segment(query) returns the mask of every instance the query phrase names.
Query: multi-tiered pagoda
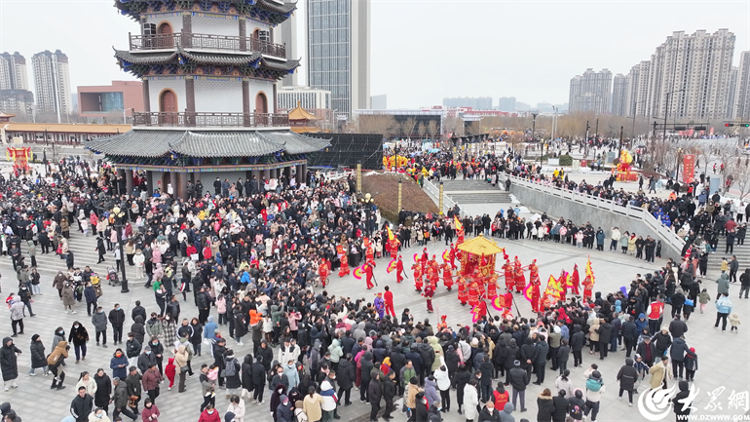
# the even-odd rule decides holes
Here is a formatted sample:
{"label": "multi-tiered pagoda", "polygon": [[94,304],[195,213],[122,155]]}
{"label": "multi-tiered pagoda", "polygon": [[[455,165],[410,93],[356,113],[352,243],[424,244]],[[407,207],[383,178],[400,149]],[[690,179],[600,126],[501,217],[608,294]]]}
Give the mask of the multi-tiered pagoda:
{"label": "multi-tiered pagoda", "polygon": [[299,67],[299,60],[286,60],[285,46],[273,42],[273,27],[285,21],[295,11],[295,5],[272,0],[115,0],[115,7],[140,24],[141,33],[129,35],[129,50],[115,50],[115,56],[121,68],[142,80],[145,112],[133,112],[134,128],[125,134],[87,142],[86,147],[104,155],[128,181],[128,192],[132,189],[133,172],[145,172],[149,191],[171,184],[178,195],[186,195],[188,181],[196,182],[200,178],[205,186],[210,186],[216,177],[232,181],[254,177],[258,180],[280,177],[283,171],[287,178],[296,177],[298,182],[305,182],[308,155],[328,146],[328,141],[306,137],[290,131],[287,115],[276,113],[276,82]]}

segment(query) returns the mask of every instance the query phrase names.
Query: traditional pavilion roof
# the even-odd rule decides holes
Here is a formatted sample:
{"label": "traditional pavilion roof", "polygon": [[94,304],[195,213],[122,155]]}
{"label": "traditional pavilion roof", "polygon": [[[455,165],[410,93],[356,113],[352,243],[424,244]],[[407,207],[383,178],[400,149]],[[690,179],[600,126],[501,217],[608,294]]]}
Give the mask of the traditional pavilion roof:
{"label": "traditional pavilion roof", "polygon": [[294,71],[299,65],[300,60],[277,60],[270,57],[265,57],[259,52],[210,53],[187,51],[180,47],[174,47],[174,51],[142,51],[134,52],[115,49],[115,57],[118,61],[122,69],[138,77],[151,75],[202,74],[218,76],[222,75],[233,76],[243,76],[277,80]]}
{"label": "traditional pavilion roof", "polygon": [[296,8],[296,3],[280,3],[270,0],[115,0],[115,7],[124,15],[129,16],[138,22],[142,13],[173,12],[183,11],[190,12],[223,14],[233,16],[244,16],[276,25],[281,23],[288,19]]}
{"label": "traditional pavilion roof", "polygon": [[161,130],[135,129],[123,134],[104,138],[99,138],[84,142],[85,147],[95,152],[113,156],[146,157],[158,157],[175,154],[188,157],[205,158],[234,157],[257,157],[284,152],[290,154],[304,154],[318,151],[330,146],[329,140],[307,137],[287,130],[271,131],[220,131]]}
{"label": "traditional pavilion roof", "polygon": [[288,112],[288,120],[319,120],[319,118],[313,114],[310,113],[300,106],[300,101],[298,101],[297,107],[293,109]]}
{"label": "traditional pavilion roof", "polygon": [[484,237],[481,233],[480,235],[470,240],[463,243],[457,247],[460,250],[476,255],[494,255],[502,252],[505,250],[500,247],[493,241]]}

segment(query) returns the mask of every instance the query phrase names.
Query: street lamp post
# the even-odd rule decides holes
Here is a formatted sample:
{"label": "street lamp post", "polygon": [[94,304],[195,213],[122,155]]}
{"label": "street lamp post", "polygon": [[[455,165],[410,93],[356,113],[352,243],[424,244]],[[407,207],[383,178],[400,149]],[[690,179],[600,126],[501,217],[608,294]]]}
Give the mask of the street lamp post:
{"label": "street lamp post", "polygon": [[[535,140],[535,123],[538,113],[534,113],[532,112],[531,114],[533,118],[532,125],[532,140],[531,138],[532,144]],[[542,155],[543,151],[540,147],[540,152],[539,157],[540,165],[542,162]]]}
{"label": "street lamp post", "polygon": [[678,148],[677,151],[676,173],[675,178],[675,182],[678,182],[679,180],[679,169],[680,161],[683,150],[682,148]]}
{"label": "street lamp post", "polygon": [[553,117],[552,132],[552,136],[550,140],[547,144],[546,151],[548,154],[549,150],[549,143],[550,143],[555,140],[555,136],[557,123],[557,116],[558,108],[555,106],[553,106],[554,113]]}
{"label": "street lamp post", "polygon": [[115,229],[117,232],[117,238],[120,255],[120,264],[122,276],[121,285],[121,293],[129,293],[128,285],[128,281],[126,275],[125,265],[126,263],[122,238],[123,220],[125,214],[121,212],[119,207],[115,207],[112,209],[115,219]]}

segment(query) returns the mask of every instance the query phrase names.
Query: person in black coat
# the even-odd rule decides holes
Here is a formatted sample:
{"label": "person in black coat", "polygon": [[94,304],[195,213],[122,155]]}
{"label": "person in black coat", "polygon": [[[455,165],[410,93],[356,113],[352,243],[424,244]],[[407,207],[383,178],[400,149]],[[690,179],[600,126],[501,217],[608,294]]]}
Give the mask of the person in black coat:
{"label": "person in black coat", "polygon": [[42,368],[45,376],[48,374],[48,366],[45,351],[45,347],[42,342],[39,334],[34,334],[31,339],[30,349],[31,359],[31,367],[29,373],[35,375],[35,368]]}
{"label": "person in black coat", "polygon": [[574,359],[574,367],[582,366],[582,350],[584,346],[585,342],[585,336],[580,325],[575,324],[573,328],[573,334],[571,335],[570,342],[571,351],[572,351]]}
{"label": "person in black coat", "polygon": [[[369,400],[371,406],[370,421],[377,421],[378,417],[377,414],[381,408],[380,403],[383,394],[379,379],[379,371],[373,368],[370,373],[370,380],[367,387]],[[361,381],[364,382],[364,376]],[[362,369],[364,372],[364,365]]]}
{"label": "person in black coat", "polygon": [[688,403],[683,403],[682,401],[687,398],[690,394],[688,381],[680,381],[678,384],[680,392],[672,399],[673,405],[673,409],[676,415],[677,420],[687,420],[687,417],[690,413],[692,402]]}
{"label": "person in black coat", "polygon": [[[251,354],[247,354],[244,359],[241,369],[241,380],[242,388],[247,391],[248,395],[254,389],[252,378],[252,371],[253,359]],[[243,396],[244,398],[244,391]]]}
{"label": "person in black coat", "polygon": [[565,422],[567,415],[567,410],[569,406],[569,401],[566,397],[566,390],[560,390],[557,396],[554,397],[553,400],[554,411],[552,415],[552,422]]}
{"label": "person in black coat", "polygon": [[571,349],[569,345],[567,340],[562,339],[560,344],[561,344],[557,350],[556,355],[558,367],[560,374],[564,374],[565,370],[566,371]]}
{"label": "person in black coat", "polygon": [[537,422],[551,422],[555,411],[554,402],[549,389],[544,389],[541,395],[538,396],[537,401],[538,410],[537,415]]}
{"label": "person in black coat", "polygon": [[363,356],[360,361],[361,372],[360,393],[360,401],[366,402],[370,402],[369,395],[369,388],[364,386],[368,386],[371,380],[371,372],[374,368],[374,364],[372,361],[372,353],[368,351]]}
{"label": "person in black coat", "polygon": [[478,421],[485,422],[501,422],[500,415],[500,411],[494,408],[494,401],[491,400],[486,402],[486,405],[484,406],[479,414],[479,418]]}
{"label": "person in black coat", "polygon": [[516,404],[517,402],[517,398],[520,398],[521,411],[525,411],[525,391],[530,379],[529,380],[528,372],[521,367],[521,363],[517,360],[516,360],[512,369],[508,371],[510,382],[513,388],[512,395],[512,400],[514,408],[518,408]]}
{"label": "person in black coat", "polygon": [[94,403],[93,402],[93,398],[88,394],[85,386],[78,387],[78,394],[73,399],[70,406],[70,414],[74,417],[76,422],[88,422],[88,415],[92,412]]}
{"label": "person in black coat", "polygon": [[[339,387],[338,395],[339,399],[344,399],[344,405],[348,406],[351,405],[350,396],[354,381],[356,378],[356,369],[353,363],[351,354],[347,354],[339,363],[336,379]],[[396,373],[395,367],[392,372]]]}
{"label": "person in black coat", "polygon": [[506,375],[506,380],[505,385],[506,387],[510,385],[510,376],[509,372],[514,366],[514,362],[519,359],[520,354],[520,350],[517,346],[515,339],[510,339],[508,345],[506,349],[506,355],[504,363]]}
{"label": "person in black coat", "polygon": [[267,372],[271,369],[271,365],[273,361],[273,350],[270,348],[265,340],[260,341],[260,346],[257,351],[256,357],[262,357],[262,363],[264,367],[266,372]]}
{"label": "person in black coat", "polygon": [[68,270],[72,270],[74,267],[74,256],[73,252],[69,250],[67,254],[66,260],[66,264],[68,268]]}
{"label": "person in black coat", "polygon": [[612,325],[603,318],[599,320],[601,321],[599,328],[596,330],[599,335],[599,344],[600,360],[604,360],[607,356],[608,352],[609,344],[612,334]]}
{"label": "person in black coat", "polygon": [[638,335],[637,328],[634,322],[634,318],[630,315],[626,317],[626,319],[621,326],[621,331],[623,339],[624,346],[626,353],[626,357],[630,357],[631,353],[635,347]]}
{"label": "person in black coat", "polygon": [[266,372],[264,367],[262,363],[262,356],[256,356],[256,362],[252,366],[251,375],[254,393],[253,395],[254,403],[263,403],[263,393],[265,389]]}
{"label": "person in black coat", "polygon": [[629,401],[629,406],[633,406],[633,392],[638,375],[637,371],[634,367],[634,362],[631,358],[626,358],[626,362],[624,366],[621,367],[617,375],[617,379],[620,383],[619,393],[618,397],[621,398],[624,391],[628,391]]}
{"label": "person in black coat", "polygon": [[419,392],[415,397],[415,409],[411,416],[406,422],[428,422],[428,413],[427,409],[425,396],[424,392]]}
{"label": "person in black coat", "polygon": [[383,416],[384,420],[389,420],[394,409],[394,398],[395,398],[397,389],[396,388],[396,371],[390,371],[386,376],[386,378],[383,382],[382,389],[382,393],[384,401],[385,409]]}
{"label": "person in black coat", "polygon": [[535,346],[534,341],[530,338],[526,338],[524,343],[520,349],[520,358],[521,368],[525,369],[527,373],[527,377],[530,378],[534,364],[538,355],[538,351]]}
{"label": "person in black coat", "polygon": [[97,385],[97,390],[94,396],[94,402],[95,406],[100,407],[106,412],[108,413],[110,400],[112,393],[112,383],[110,377],[106,373],[103,368],[99,368],[94,376],[94,380]]}

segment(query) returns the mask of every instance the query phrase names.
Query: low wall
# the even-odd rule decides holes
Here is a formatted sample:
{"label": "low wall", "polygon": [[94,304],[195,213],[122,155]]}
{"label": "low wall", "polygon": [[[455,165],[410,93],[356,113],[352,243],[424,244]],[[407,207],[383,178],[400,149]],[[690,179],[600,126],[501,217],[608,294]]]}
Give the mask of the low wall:
{"label": "low wall", "polygon": [[[556,218],[563,217],[570,220],[579,225],[588,222],[595,227],[601,227],[609,236],[609,230],[613,227],[618,227],[621,232],[627,231],[645,237],[649,235],[654,239],[662,241],[662,257],[675,259],[679,262],[679,257],[682,250],[665,239],[654,229],[640,218],[625,215],[625,208],[621,207],[622,213],[604,209],[600,209],[564,198],[538,191],[513,180],[511,186],[511,191],[523,206],[539,211],[545,211],[550,216]],[[608,239],[605,243],[605,248],[609,247]]]}

